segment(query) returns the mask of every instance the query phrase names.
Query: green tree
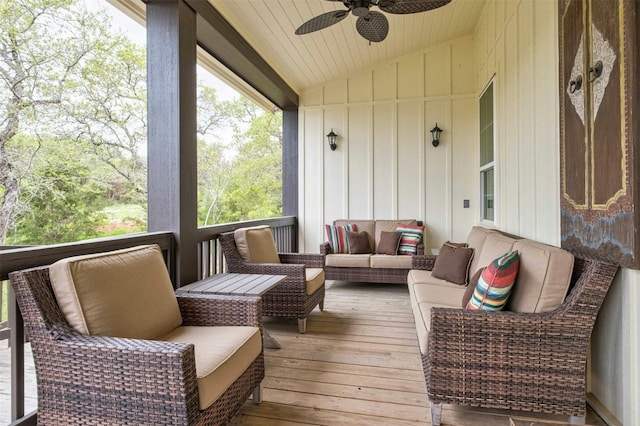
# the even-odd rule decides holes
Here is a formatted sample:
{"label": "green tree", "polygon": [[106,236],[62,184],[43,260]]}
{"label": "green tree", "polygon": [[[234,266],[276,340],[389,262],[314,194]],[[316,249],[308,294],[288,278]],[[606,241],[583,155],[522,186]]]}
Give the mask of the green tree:
{"label": "green tree", "polygon": [[251,105],[245,100],[239,101],[245,108],[245,117],[249,117],[249,127],[237,135],[236,142],[238,154],[233,163],[230,181],[226,190],[221,199],[220,214],[219,218],[220,222],[228,222],[281,216],[282,209],[282,115],[263,112],[257,107]]}
{"label": "green tree", "polygon": [[[89,13],[79,0],[0,0],[0,165],[0,245],[4,242],[11,229],[13,241],[34,244],[58,242],[100,236],[103,217],[100,212],[108,200],[146,206],[146,74],[145,51],[114,31],[105,13]],[[281,215],[281,117],[263,111],[245,99],[221,102],[212,88],[200,87],[198,98],[198,222],[205,224]]]}
{"label": "green tree", "polygon": [[54,140],[36,141],[31,138],[18,138],[16,144],[25,152],[32,151],[37,144],[40,155],[33,158],[29,173],[22,181],[22,197],[28,200],[29,208],[28,213],[21,217],[11,239],[14,244],[42,244],[74,241],[94,237],[99,234],[98,227],[104,224],[106,217],[101,211],[107,201],[104,174],[113,172],[101,160],[94,156],[86,156],[86,146]]}
{"label": "green tree", "polygon": [[[201,137],[198,150],[198,225],[207,225],[280,216],[282,209],[281,193],[282,187],[281,181],[282,119],[281,114],[274,114],[266,112],[245,98],[240,98],[233,101],[219,101],[213,89],[201,91],[199,99],[199,133]],[[224,131],[227,135],[221,136]]]}
{"label": "green tree", "polygon": [[14,139],[23,132],[37,139],[56,139],[65,144],[71,144],[86,140],[91,141],[90,151],[111,167],[139,194],[145,194],[145,166],[140,154],[141,143],[145,140],[145,90],[144,53],[122,35],[114,34],[106,15],[89,13],[78,0],[0,0],[0,245],[20,216],[29,213],[30,203],[21,201],[21,184],[23,179],[30,174],[30,168],[19,170],[18,165],[30,165],[24,157],[30,155],[10,147]]}

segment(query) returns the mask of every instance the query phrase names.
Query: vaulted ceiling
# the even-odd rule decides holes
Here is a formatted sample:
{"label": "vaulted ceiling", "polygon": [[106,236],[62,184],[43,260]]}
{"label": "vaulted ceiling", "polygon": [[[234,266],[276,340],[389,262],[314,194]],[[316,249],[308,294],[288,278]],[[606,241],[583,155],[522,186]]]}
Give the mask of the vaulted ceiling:
{"label": "vaulted ceiling", "polygon": [[[350,76],[383,62],[451,40],[471,34],[474,30],[485,0],[452,0],[449,4],[430,11],[404,15],[384,13],[389,22],[389,35],[380,43],[370,43],[358,34],[355,24],[357,17],[350,14],[340,22],[318,31],[302,35],[295,35],[295,29],[310,19],[327,12],[347,9],[341,0],[207,0],[285,82],[288,87],[299,94],[307,89],[316,87],[333,80]],[[217,59],[199,53],[199,63],[268,110],[273,109],[276,101],[256,92],[251,82],[245,82],[228,70]],[[145,18],[145,0],[106,0],[143,25]],[[193,6],[202,0],[185,0]],[[371,10],[380,11],[378,7],[372,5]],[[401,0],[409,2],[417,0]]]}
{"label": "vaulted ceiling", "polygon": [[318,86],[328,81],[347,76],[382,62],[472,33],[485,0],[453,0],[447,5],[437,9],[415,14],[401,15],[385,13],[389,21],[389,34],[383,42],[371,44],[357,33],[355,25],[356,17],[351,15],[340,22],[322,30],[303,35],[295,35],[295,29],[311,18],[330,11],[346,9],[341,1],[313,0],[208,0],[296,92],[300,93],[306,89]]}

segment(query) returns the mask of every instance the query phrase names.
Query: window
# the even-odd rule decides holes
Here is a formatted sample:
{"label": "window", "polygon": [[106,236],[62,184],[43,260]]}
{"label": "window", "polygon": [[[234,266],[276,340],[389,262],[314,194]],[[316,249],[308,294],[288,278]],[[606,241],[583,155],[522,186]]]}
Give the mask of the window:
{"label": "window", "polygon": [[481,220],[495,222],[495,174],[494,151],[494,117],[493,94],[493,82],[491,82],[482,94],[479,101],[480,145],[480,163],[479,167],[480,177],[481,203]]}

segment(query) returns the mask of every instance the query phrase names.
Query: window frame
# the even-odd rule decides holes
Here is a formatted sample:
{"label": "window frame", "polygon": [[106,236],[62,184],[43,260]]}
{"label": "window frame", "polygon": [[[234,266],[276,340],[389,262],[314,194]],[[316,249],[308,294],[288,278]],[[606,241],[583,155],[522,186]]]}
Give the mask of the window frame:
{"label": "window frame", "polygon": [[[498,180],[496,156],[497,152],[496,135],[496,103],[495,76],[493,76],[481,92],[478,99],[478,120],[479,125],[478,162],[479,192],[480,208],[478,213],[480,223],[492,226],[497,225],[497,213],[498,199],[497,194]],[[485,164],[481,164],[482,160],[482,140],[483,130],[490,124],[492,127],[491,135],[492,139],[492,152],[491,161],[487,161]],[[482,109],[481,102],[490,89],[492,97],[491,114],[491,118],[484,127],[481,119]],[[488,197],[485,181],[486,174],[491,171],[493,172],[493,193]],[[487,209],[491,209],[493,214],[491,219],[486,215]],[[493,203],[492,207],[487,207],[487,197]]]}

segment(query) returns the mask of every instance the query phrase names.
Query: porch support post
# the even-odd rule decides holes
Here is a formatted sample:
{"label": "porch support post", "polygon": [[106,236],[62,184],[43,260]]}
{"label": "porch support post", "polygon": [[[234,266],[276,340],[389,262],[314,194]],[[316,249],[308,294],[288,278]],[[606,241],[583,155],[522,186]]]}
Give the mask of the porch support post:
{"label": "porch support post", "polygon": [[[298,217],[298,193],[299,189],[298,182],[298,107],[283,109],[283,140],[282,153],[283,157],[282,166],[282,190],[283,212],[283,216],[293,216]],[[294,235],[294,244],[293,251],[297,252],[299,247],[297,239],[298,233],[296,228]]]}
{"label": "porch support post", "polygon": [[197,154],[196,131],[197,122],[196,95],[196,13],[182,0],[150,0],[146,2],[147,32],[148,124],[148,231],[172,231],[176,241],[173,263],[175,271],[172,279],[175,286],[185,285],[198,279],[197,268]]}

